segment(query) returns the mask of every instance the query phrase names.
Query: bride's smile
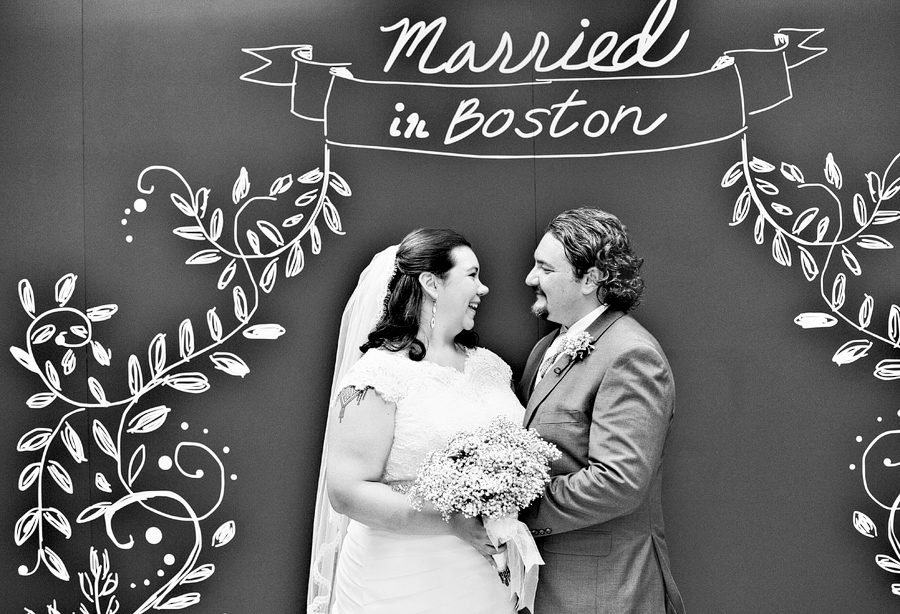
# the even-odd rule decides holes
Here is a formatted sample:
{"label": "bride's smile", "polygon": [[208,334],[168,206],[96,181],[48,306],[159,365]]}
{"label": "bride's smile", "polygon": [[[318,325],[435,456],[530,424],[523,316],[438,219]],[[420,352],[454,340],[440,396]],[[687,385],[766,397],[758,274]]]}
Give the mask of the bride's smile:
{"label": "bride's smile", "polygon": [[471,247],[461,246],[454,249],[451,254],[454,265],[446,274],[443,280],[438,282],[437,305],[435,310],[436,328],[443,324],[446,332],[452,337],[462,330],[473,330],[475,323],[475,316],[483,297],[489,292],[489,288],[481,282],[479,262]]}

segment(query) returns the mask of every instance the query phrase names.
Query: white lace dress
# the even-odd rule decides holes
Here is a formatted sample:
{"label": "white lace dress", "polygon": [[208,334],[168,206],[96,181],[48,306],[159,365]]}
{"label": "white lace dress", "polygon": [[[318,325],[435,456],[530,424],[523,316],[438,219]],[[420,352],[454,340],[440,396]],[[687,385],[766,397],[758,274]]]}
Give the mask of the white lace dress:
{"label": "white lace dress", "polygon": [[[397,534],[375,529],[351,520],[342,548],[336,574],[332,614],[509,614],[515,612],[515,605],[491,564],[472,547],[456,537],[447,535],[423,536]],[[442,447],[453,433],[482,426],[500,414],[520,424],[525,413],[511,389],[511,372],[509,366],[493,353],[483,348],[469,350],[463,373],[425,361],[413,362],[403,355],[382,350],[369,350],[347,373],[340,387],[373,388],[386,400],[396,405],[394,438],[382,479],[387,485],[405,484],[414,480],[418,468],[429,451]]]}

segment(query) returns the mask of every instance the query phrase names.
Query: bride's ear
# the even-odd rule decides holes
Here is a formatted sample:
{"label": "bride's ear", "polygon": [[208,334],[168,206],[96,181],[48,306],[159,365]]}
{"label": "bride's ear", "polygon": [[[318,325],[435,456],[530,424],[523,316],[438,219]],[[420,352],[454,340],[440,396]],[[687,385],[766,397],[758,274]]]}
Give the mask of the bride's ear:
{"label": "bride's ear", "polygon": [[436,298],[438,290],[437,285],[437,276],[430,272],[419,273],[418,280],[424,291],[433,301]]}

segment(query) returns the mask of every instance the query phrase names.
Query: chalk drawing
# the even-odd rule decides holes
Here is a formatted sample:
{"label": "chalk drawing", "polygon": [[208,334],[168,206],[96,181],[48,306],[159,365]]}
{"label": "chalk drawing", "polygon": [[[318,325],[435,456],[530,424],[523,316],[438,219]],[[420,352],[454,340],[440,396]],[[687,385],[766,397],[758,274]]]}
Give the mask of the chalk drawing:
{"label": "chalk drawing", "polygon": [[[833,153],[826,154],[819,180],[808,178],[800,168],[788,162],[773,163],[749,155],[746,135],[742,140],[742,158],[727,170],[721,182],[723,188],[741,188],[734,205],[731,225],[736,226],[752,218],[754,241],[760,245],[770,242],[772,258],[780,265],[790,267],[798,262],[806,279],[811,282],[817,281],[824,310],[800,313],[793,321],[804,329],[833,327],[840,322],[854,330],[856,338],[848,340],[835,350],[831,360],[839,366],[855,362],[865,357],[876,341],[894,349],[900,347],[900,306],[889,301],[882,322],[873,318],[877,305],[875,296],[865,293],[860,296],[847,296],[848,276],[861,277],[864,273],[860,252],[890,252],[895,246],[883,236],[884,227],[900,220],[900,211],[890,208],[889,203],[900,191],[899,155],[895,157],[882,173],[870,172],[865,174],[866,193],[856,192],[847,198],[840,195],[845,180]],[[884,358],[875,365],[873,375],[880,380],[900,380],[900,358]],[[804,190],[816,191],[822,204],[801,209],[791,206],[791,197]]]}
{"label": "chalk drawing", "polygon": [[[896,487],[896,469],[900,464],[900,430],[888,430],[879,434],[869,442],[862,455],[861,470],[863,485],[868,498],[882,509],[887,511],[886,530],[890,554],[881,553],[876,555],[875,562],[883,571],[893,574],[900,574],[900,541],[897,536],[896,528],[897,514],[900,509],[900,493]],[[878,538],[878,525],[864,512],[854,510],[852,518],[854,528],[862,535],[868,538]],[[900,582],[891,583],[891,593],[900,596]],[[857,441],[863,439],[858,436]]]}
{"label": "chalk drawing", "polygon": [[[746,117],[772,109],[793,98],[791,72],[828,51],[811,42],[823,29],[781,28],[774,36],[774,46],[767,49],[743,49],[724,52],[709,68],[685,74],[658,74],[639,76],[571,76],[493,83],[482,78],[475,83],[445,83],[431,80],[364,79],[353,76],[349,64],[313,61],[313,46],[306,44],[245,48],[246,52],[264,63],[240,76],[243,81],[290,90],[290,112],[300,119],[322,123],[326,144],[331,146],[480,159],[522,159],[600,157],[670,151],[706,145],[737,137],[747,131]],[[448,22],[446,17],[412,23],[407,17],[380,30],[397,38],[383,72],[389,73],[399,57],[417,57],[418,72],[433,80],[438,73],[452,74],[464,69],[476,75],[492,69],[507,75],[532,70],[539,73],[557,70],[614,74],[638,64],[648,68],[661,68],[680,53],[690,32],[684,31],[672,48],[653,52],[666,54],[654,62],[645,58],[668,27],[677,4],[674,0],[659,0],[641,32],[619,43],[616,32],[604,32],[588,47],[583,31],[573,40],[561,58],[546,65],[550,36],[539,30],[529,51],[512,67],[513,40],[505,31],[491,57],[482,64],[475,63],[475,42],[465,42],[444,61],[432,57]],[[591,23],[583,18],[583,29]]]}
{"label": "chalk drawing", "polygon": [[[280,324],[253,322],[262,296],[271,292],[277,279],[296,277],[305,267],[305,249],[318,255],[323,247],[320,226],[343,236],[340,216],[330,194],[347,197],[352,193],[346,181],[331,168],[327,146],[323,166],[296,176],[289,174],[274,180],[264,195],[251,195],[249,172],[242,168],[230,194],[237,211],[228,219],[208,188],[194,189],[180,173],[169,166],[150,166],[140,173],[135,211],[147,210],[147,198],[155,197],[152,178],[161,173],[177,178],[180,187],[167,198],[190,222],[173,230],[178,237],[203,245],[185,263],[215,269],[217,289],[231,294],[233,314],[220,313],[212,306],[201,318],[185,318],[177,328],[178,356],[167,355],[166,333],[158,333],[148,344],[146,358],[130,355],[123,370],[129,393],[117,398],[110,395],[96,377],[87,377],[88,398],[81,396],[85,381],[76,375],[77,349],[90,347],[89,362],[110,370],[116,354],[102,338],[103,323],[117,315],[118,306],[108,303],[83,310],[68,305],[77,285],[77,275],[65,274],[55,285],[55,304],[43,309],[36,303],[33,285],[25,278],[18,283],[19,300],[30,321],[22,345],[9,348],[14,358],[35,377],[41,388],[26,401],[29,408],[47,410],[52,425],[34,428],[21,436],[16,449],[28,458],[18,480],[19,491],[34,493],[34,504],[14,525],[14,540],[18,547],[35,546],[34,563],[18,567],[24,577],[44,569],[60,580],[71,581],[73,564],[48,546],[48,530],[69,539],[82,524],[101,523],[110,542],[121,551],[136,547],[135,536],[118,536],[113,523],[118,513],[137,504],[157,520],[144,530],[143,541],[157,546],[165,537],[157,522],[172,521],[189,526],[192,537],[180,562],[170,551],[153,578],[134,579],[129,588],[156,587],[133,612],[139,614],[154,609],[182,609],[200,602],[200,593],[188,588],[214,575],[214,564],[200,562],[204,543],[214,548],[226,546],[236,535],[236,522],[227,520],[211,532],[206,523],[219,508],[225,495],[226,471],[218,452],[198,441],[180,441],[173,452],[152,460],[143,439],[184,409],[146,402],[151,391],[167,388],[183,394],[202,394],[211,388],[209,378],[195,366],[204,355],[214,368],[235,377],[246,377],[251,368],[241,357],[224,349],[236,334],[252,340],[275,340],[286,332]],[[111,566],[109,553],[90,547],[87,570],[76,573],[82,594],[81,613],[113,614],[119,611],[124,584]],[[45,502],[50,488],[73,494],[76,486],[67,465],[87,463],[85,439],[90,439],[115,465],[115,474],[95,473],[93,502],[73,519]],[[188,492],[142,488],[141,474],[154,463],[161,471],[176,469],[184,478],[214,480],[217,497],[199,510]],[[244,225],[240,216],[252,206],[267,203],[266,211],[282,211],[271,204],[291,201],[300,212],[278,219],[260,219]],[[102,410],[83,433],[75,426],[88,410]],[[217,469],[211,474],[192,467],[199,454]],[[47,606],[48,614],[59,614],[56,600]],[[173,574],[165,568],[177,566]]]}

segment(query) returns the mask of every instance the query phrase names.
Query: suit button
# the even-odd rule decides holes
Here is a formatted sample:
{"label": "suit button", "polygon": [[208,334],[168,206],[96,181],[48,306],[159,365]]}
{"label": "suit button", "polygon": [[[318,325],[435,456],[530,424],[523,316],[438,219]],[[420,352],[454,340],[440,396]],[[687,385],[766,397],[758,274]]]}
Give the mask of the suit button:
{"label": "suit button", "polygon": [[546,530],[547,535],[548,533],[549,535],[552,531],[552,529],[548,528]]}

